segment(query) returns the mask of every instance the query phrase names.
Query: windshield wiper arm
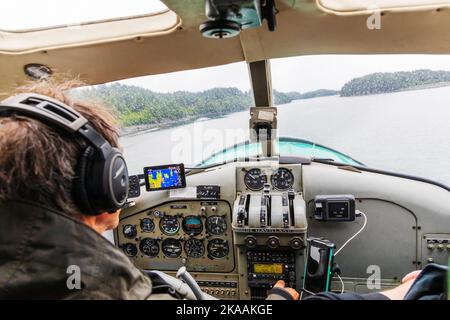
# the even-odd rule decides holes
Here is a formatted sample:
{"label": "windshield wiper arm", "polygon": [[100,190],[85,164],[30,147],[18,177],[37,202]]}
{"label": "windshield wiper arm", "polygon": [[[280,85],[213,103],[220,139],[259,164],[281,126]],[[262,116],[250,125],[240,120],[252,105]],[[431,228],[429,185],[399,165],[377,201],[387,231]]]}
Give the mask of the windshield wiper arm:
{"label": "windshield wiper arm", "polygon": [[330,162],[335,162],[335,160],[331,158],[314,158],[311,160],[315,161]]}

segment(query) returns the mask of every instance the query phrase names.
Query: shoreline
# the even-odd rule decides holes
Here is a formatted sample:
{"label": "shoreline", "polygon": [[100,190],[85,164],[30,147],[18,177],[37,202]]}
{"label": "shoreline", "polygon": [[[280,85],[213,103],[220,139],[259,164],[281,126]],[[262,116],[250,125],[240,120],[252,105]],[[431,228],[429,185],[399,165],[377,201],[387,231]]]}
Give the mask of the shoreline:
{"label": "shoreline", "polygon": [[185,119],[167,121],[159,123],[145,124],[131,126],[120,128],[119,137],[131,137],[135,135],[139,135],[145,133],[158,131],[166,129],[169,129],[188,124],[205,121],[213,119],[218,119],[234,113],[245,111],[246,110],[239,111],[225,114],[218,116],[220,117],[212,118],[210,117],[211,115],[202,116],[190,118],[183,118]]}
{"label": "shoreline", "polygon": [[123,127],[120,130],[119,137],[128,137],[133,136],[139,134],[151,132],[172,128],[186,124],[195,122],[197,119],[190,119],[186,118],[186,119],[175,120],[167,121],[159,123],[145,124]]}

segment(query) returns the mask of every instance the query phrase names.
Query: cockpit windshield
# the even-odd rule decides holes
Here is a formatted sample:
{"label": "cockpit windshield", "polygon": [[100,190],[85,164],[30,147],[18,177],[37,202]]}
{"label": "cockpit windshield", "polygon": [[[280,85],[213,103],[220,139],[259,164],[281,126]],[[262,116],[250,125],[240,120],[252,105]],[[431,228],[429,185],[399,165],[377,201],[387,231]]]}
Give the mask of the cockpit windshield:
{"label": "cockpit windshield", "polygon": [[[450,155],[450,133],[448,129],[450,89],[450,56],[438,55],[318,55],[271,60],[271,66],[274,103],[278,108],[278,151],[280,155],[306,156],[348,165],[360,165],[420,176],[450,184],[450,172],[448,162]],[[121,139],[131,173],[141,173],[143,167],[165,163],[183,163],[188,167],[208,166],[262,154],[260,144],[247,142],[249,138],[249,110],[253,102],[247,64],[235,63],[223,66],[136,78],[76,90],[76,94],[100,98],[113,108],[120,117],[123,128]]]}

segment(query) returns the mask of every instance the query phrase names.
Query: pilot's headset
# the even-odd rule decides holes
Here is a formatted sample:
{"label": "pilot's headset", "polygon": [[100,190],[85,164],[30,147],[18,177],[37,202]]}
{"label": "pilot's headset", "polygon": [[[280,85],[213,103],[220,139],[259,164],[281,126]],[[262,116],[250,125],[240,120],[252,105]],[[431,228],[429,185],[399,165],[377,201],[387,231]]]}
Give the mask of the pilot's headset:
{"label": "pilot's headset", "polygon": [[98,215],[104,212],[114,212],[125,205],[128,195],[128,172],[126,163],[121,151],[113,147],[105,138],[94,129],[87,119],[74,109],[61,102],[46,96],[30,93],[24,93],[7,98],[0,103],[0,117],[10,116],[15,114],[33,118],[72,135],[81,137],[87,142],[87,146],[82,152],[76,168],[76,176],[73,188],[74,201],[84,215]]}

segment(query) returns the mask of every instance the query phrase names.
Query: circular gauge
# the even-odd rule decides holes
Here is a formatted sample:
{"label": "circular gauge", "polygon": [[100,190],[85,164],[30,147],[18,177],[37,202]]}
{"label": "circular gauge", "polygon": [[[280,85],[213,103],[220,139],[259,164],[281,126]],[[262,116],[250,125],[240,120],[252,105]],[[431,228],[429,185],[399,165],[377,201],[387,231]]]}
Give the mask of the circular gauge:
{"label": "circular gauge", "polygon": [[127,256],[132,257],[136,256],[138,251],[136,245],[132,243],[126,243],[122,245],[122,249]]}
{"label": "circular gauge", "polygon": [[172,258],[175,258],[180,256],[182,252],[182,245],[180,241],[172,238],[167,238],[169,239],[165,239],[162,243],[162,250],[165,256]]}
{"label": "circular gauge", "polygon": [[279,190],[285,190],[290,189],[293,185],[294,181],[294,177],[291,171],[287,169],[283,168],[280,168],[275,171],[271,177],[271,182],[274,187]]}
{"label": "circular gauge", "polygon": [[190,235],[196,235],[200,234],[203,230],[203,224],[200,217],[198,216],[191,215],[184,218],[182,223],[182,227],[185,233],[189,234]]}
{"label": "circular gauge", "polygon": [[185,244],[185,249],[187,256],[194,258],[200,258],[204,255],[205,251],[205,247],[204,246],[203,241],[199,240],[200,239],[190,238]]}
{"label": "circular gauge", "polygon": [[151,232],[153,231],[155,226],[153,220],[149,218],[145,218],[141,220],[140,225],[143,233],[144,232]]}
{"label": "circular gauge", "polygon": [[149,238],[145,238],[141,240],[139,246],[140,251],[145,255],[151,257],[157,256],[160,250],[159,247],[157,240]]}
{"label": "circular gauge", "polygon": [[180,225],[176,216],[164,216],[160,221],[160,227],[163,233],[167,234],[168,235],[172,235],[176,234],[179,230],[180,229]]}
{"label": "circular gauge", "polygon": [[136,237],[137,233],[136,226],[134,225],[128,224],[123,227],[123,233],[125,237],[131,239]]}
{"label": "circular gauge", "polygon": [[244,182],[247,188],[254,191],[261,190],[264,186],[265,183],[267,183],[267,176],[263,174],[262,175],[261,169],[257,168],[254,168],[247,171],[244,177]]}
{"label": "circular gauge", "polygon": [[224,233],[227,229],[227,225],[225,220],[222,216],[215,215],[208,217],[208,218],[206,222],[206,226],[208,233],[215,235],[219,235]]}
{"label": "circular gauge", "polygon": [[228,242],[227,240],[219,239],[213,239],[208,242],[208,251],[209,257],[213,258],[214,259],[221,259],[227,256],[229,252],[229,247]]}

